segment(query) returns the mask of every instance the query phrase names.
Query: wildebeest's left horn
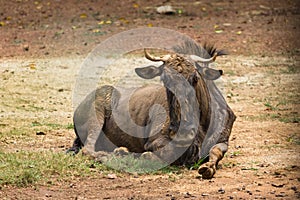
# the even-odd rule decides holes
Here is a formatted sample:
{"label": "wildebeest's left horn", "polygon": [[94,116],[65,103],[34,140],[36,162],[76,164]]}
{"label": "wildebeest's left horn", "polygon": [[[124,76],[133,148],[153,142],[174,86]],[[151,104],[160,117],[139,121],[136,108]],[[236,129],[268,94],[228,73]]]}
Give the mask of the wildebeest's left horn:
{"label": "wildebeest's left horn", "polygon": [[216,58],[218,55],[216,52],[213,57],[207,59],[200,57],[196,55],[190,55],[190,58],[196,62],[209,63],[214,62]]}
{"label": "wildebeest's left horn", "polygon": [[150,60],[153,61],[158,62],[156,61],[161,61],[165,62],[169,60],[171,56],[170,55],[166,55],[159,57],[154,56],[149,53],[148,53],[146,49],[144,49],[145,57]]}

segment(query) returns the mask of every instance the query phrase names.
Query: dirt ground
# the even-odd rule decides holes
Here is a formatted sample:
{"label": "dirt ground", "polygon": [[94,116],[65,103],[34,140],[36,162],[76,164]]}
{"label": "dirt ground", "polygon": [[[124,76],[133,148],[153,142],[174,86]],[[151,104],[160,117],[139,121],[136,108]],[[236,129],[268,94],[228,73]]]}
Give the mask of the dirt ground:
{"label": "dirt ground", "polygon": [[[41,121],[48,124],[65,124],[72,123],[72,92],[78,71],[85,57],[102,41],[114,34],[137,27],[160,27],[169,28],[188,35],[200,43],[205,41],[216,44],[217,48],[229,50],[230,55],[217,60],[217,65],[225,71],[224,80],[225,92],[227,100],[237,116],[230,140],[229,150],[225,157],[219,164],[219,169],[212,180],[199,179],[196,170],[185,170],[180,174],[150,175],[135,175],[122,173],[110,180],[100,172],[98,178],[79,178],[70,182],[58,182],[51,185],[40,185],[22,188],[9,186],[0,188],[0,199],[223,199],[300,199],[300,167],[299,88],[300,16],[300,0],[263,0],[243,1],[233,0],[225,1],[221,0],[183,1],[133,0],[113,2],[108,0],[64,1],[0,0],[0,81],[0,134],[6,134],[12,131],[28,130],[26,137],[5,137],[0,142],[0,151],[11,152],[20,150],[33,151],[44,150],[63,151],[71,145],[75,135],[71,129],[49,129],[44,136],[37,136],[31,125],[34,121]],[[158,14],[155,8],[162,5],[172,5],[177,12],[172,15]]]}

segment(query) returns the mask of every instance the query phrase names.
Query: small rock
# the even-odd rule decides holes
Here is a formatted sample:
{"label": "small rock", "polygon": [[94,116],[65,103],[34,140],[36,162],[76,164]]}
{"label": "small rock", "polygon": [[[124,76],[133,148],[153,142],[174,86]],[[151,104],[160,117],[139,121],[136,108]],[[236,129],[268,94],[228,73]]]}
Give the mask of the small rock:
{"label": "small rock", "polygon": [[221,187],[218,191],[218,193],[223,194],[225,193],[225,190],[222,188]]}
{"label": "small rock", "polygon": [[160,14],[171,15],[171,14],[175,14],[175,10],[171,7],[173,6],[167,5],[165,6],[163,6],[157,7],[156,11]]}
{"label": "small rock", "polygon": [[276,194],[275,197],[286,197],[287,195],[285,193],[281,192],[280,194]]}
{"label": "small rock", "polygon": [[281,188],[286,184],[278,184],[272,183],[271,185],[274,187]]}
{"label": "small rock", "polygon": [[68,186],[71,188],[72,188],[76,185],[73,183],[72,183]]}
{"label": "small rock", "polygon": [[296,186],[292,186],[291,189],[291,190],[296,191],[297,191],[297,187]]}
{"label": "small rock", "polygon": [[29,51],[29,46],[30,45],[26,44],[24,45],[23,46],[23,50],[25,51]]}
{"label": "small rock", "polygon": [[117,178],[116,174],[108,174],[107,177],[109,179],[116,179]]}
{"label": "small rock", "polygon": [[202,193],[202,196],[208,196],[210,195],[206,193]]}
{"label": "small rock", "polygon": [[50,198],[48,197],[52,197],[52,195],[50,194],[45,194],[45,197]]}
{"label": "small rock", "polygon": [[196,197],[194,196],[188,192],[184,195],[184,198],[187,198]]}
{"label": "small rock", "polygon": [[223,27],[224,26],[228,27],[231,26],[231,23],[223,23]]}
{"label": "small rock", "polygon": [[46,133],[42,132],[36,132],[36,135],[46,135]]}

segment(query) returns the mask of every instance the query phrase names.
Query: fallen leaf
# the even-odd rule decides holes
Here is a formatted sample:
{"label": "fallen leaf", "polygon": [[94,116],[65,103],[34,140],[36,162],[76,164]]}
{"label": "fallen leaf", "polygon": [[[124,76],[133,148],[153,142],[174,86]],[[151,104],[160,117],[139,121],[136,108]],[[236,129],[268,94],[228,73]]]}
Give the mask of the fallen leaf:
{"label": "fallen leaf", "polygon": [[242,31],[237,31],[237,33],[235,34],[241,35],[242,33]]}
{"label": "fallen leaf", "polygon": [[129,20],[128,20],[124,18],[120,18],[119,21],[120,21],[127,24],[129,23]]}
{"label": "fallen leaf", "polygon": [[222,30],[215,30],[215,33],[222,33],[224,31]]}
{"label": "fallen leaf", "polygon": [[87,18],[87,14],[83,13],[81,15],[80,13],[80,18],[85,19],[83,18]]}
{"label": "fallen leaf", "polygon": [[231,26],[231,23],[223,23],[223,26],[227,26],[227,27]]}
{"label": "fallen leaf", "polygon": [[36,64],[35,63],[31,63],[22,67],[28,68],[34,70],[36,69]]}
{"label": "fallen leaf", "polygon": [[177,12],[178,14],[182,14],[183,12],[183,10],[182,9],[178,9]]}
{"label": "fallen leaf", "polygon": [[92,32],[95,33],[99,33],[100,31],[100,29],[93,29]]}

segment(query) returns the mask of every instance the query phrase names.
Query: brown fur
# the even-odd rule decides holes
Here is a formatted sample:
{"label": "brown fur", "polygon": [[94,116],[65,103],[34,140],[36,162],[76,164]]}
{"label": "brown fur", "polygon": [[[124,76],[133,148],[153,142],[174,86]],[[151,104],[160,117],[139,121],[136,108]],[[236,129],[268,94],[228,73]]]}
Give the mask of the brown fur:
{"label": "brown fur", "polygon": [[[74,114],[74,120],[75,130],[78,138],[75,140],[73,148],[79,148],[84,145],[87,153],[92,154],[99,151],[112,152],[117,147],[125,147],[131,152],[141,153],[146,152],[154,152],[159,158],[170,159],[174,157],[180,148],[173,144],[164,149],[172,140],[172,135],[176,133],[176,129],[181,119],[180,106],[175,96],[169,90],[162,86],[157,85],[147,86],[136,89],[132,94],[129,101],[129,116],[122,117],[126,110],[126,101],[130,97],[126,96],[127,91],[122,91],[111,86],[104,86],[97,89],[91,94],[79,105]],[[201,158],[200,154],[202,142],[206,139],[206,132],[210,127],[212,109],[211,104],[212,99],[206,83],[201,74],[195,71],[194,65],[181,56],[174,54],[169,61],[164,63],[166,69],[171,69],[182,75],[194,87],[200,112],[200,121],[197,134],[193,142],[184,154],[173,163],[178,165],[195,163]],[[223,158],[224,154],[227,150],[227,144],[233,122],[235,118],[234,114],[228,106],[227,113],[227,122],[216,144],[211,149],[209,153],[209,162],[199,168],[199,173],[205,178],[211,178],[216,171],[216,164]],[[140,126],[148,126],[148,129],[139,129],[134,126],[129,127],[130,135],[121,129],[113,114],[114,109],[118,117],[123,120],[122,123],[130,126],[130,120]],[[166,113],[166,120],[160,117],[164,115],[157,110],[155,110],[150,117],[151,107],[156,104],[163,106]],[[171,128],[175,126],[175,132]],[[170,73],[170,77],[172,80],[172,73]]]}

